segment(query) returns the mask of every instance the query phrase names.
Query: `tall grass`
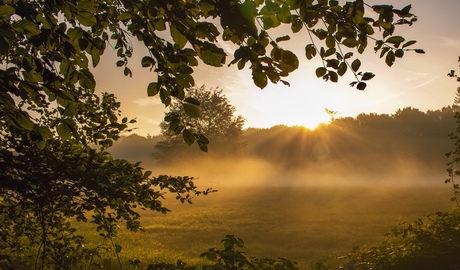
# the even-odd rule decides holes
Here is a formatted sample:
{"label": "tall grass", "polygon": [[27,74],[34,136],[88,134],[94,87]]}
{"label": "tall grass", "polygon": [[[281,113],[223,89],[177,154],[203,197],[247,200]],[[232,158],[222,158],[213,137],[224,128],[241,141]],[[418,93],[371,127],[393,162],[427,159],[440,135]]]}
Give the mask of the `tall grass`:
{"label": "tall grass", "polygon": [[121,229],[115,242],[124,247],[121,253],[122,259],[138,259],[145,263],[163,261],[173,263],[180,259],[190,264],[198,264],[203,262],[198,255],[212,247],[220,247],[220,241],[227,234],[233,234],[244,239],[246,244],[245,252],[256,257],[284,257],[297,261],[302,268],[307,268],[317,261],[332,260],[357,246],[375,243],[384,240],[383,235],[396,225],[404,221],[408,221],[427,213],[449,210],[454,207],[449,200],[449,189],[444,187],[394,188],[363,188],[299,188],[278,187],[245,189],[233,188],[223,188],[218,192],[205,197],[195,198],[193,205],[183,205],[170,198],[166,201],[172,211],[166,215],[149,212],[142,213],[142,223],[146,232],[131,233]]}

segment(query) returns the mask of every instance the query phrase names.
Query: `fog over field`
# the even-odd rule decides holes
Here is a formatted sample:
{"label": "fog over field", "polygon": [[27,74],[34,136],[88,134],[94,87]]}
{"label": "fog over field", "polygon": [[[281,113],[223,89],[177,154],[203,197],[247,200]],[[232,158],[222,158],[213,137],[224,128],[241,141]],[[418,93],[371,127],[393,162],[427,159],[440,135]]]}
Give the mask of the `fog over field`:
{"label": "fog over field", "polygon": [[392,115],[362,114],[355,118],[340,118],[327,125],[323,125],[314,130],[310,130],[300,127],[275,126],[269,129],[244,129],[241,141],[227,143],[224,150],[210,142],[209,153],[201,152],[196,144],[189,146],[183,144],[178,152],[158,153],[154,146],[163,139],[160,135],[146,138],[136,135],[124,137],[109,150],[118,158],[125,158],[131,161],[141,161],[144,168],[152,170],[154,174],[185,175],[199,178],[197,183],[215,187],[230,186],[336,186],[357,185],[418,186],[426,185],[443,186],[446,173],[446,153],[453,149],[453,142],[448,137],[449,132],[455,129],[455,122],[453,118],[453,109],[449,107],[436,111],[423,112],[412,108],[405,108]]}
{"label": "fog over field", "polygon": [[[174,194],[167,196],[165,204],[173,212],[163,215],[147,212],[141,217],[147,230],[146,234],[120,236],[127,248],[137,256],[145,256],[146,260],[153,259],[174,262],[178,259],[196,263],[200,253],[211,247],[219,247],[221,238],[230,233],[244,239],[247,253],[258,257],[273,257],[282,256],[298,262],[301,269],[314,269],[313,264],[319,261],[333,262],[356,246],[371,245],[385,240],[384,235],[401,222],[409,222],[428,213],[453,210],[456,206],[450,200],[452,193],[451,186],[444,183],[446,176],[446,152],[451,151],[453,144],[447,134],[456,128],[452,108],[444,108],[438,111],[424,112],[411,108],[406,108],[392,115],[363,114],[355,118],[339,118],[314,130],[297,127],[277,126],[267,129],[247,129],[243,131],[242,139],[223,146],[210,142],[208,153],[201,152],[196,144],[189,146],[184,144],[177,149],[161,153],[154,147],[164,139],[160,136],[143,137],[136,135],[122,137],[110,150],[115,157],[142,162],[142,166],[157,175],[193,176],[199,189],[213,188],[219,192],[194,198],[193,205],[184,205],[174,200]],[[145,244],[145,239],[149,239],[149,246],[158,245],[154,253],[145,254],[138,248]]]}

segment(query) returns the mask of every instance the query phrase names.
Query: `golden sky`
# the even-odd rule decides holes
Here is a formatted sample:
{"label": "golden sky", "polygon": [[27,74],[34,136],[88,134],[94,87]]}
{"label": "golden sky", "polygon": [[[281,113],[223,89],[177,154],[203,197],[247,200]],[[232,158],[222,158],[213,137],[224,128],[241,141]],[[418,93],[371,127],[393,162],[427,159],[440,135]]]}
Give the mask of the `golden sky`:
{"label": "golden sky", "polygon": [[[359,57],[362,63],[361,70],[375,73],[376,77],[369,81],[365,91],[359,91],[348,85],[354,79],[351,72],[340,78],[338,83],[325,82],[315,77],[315,69],[321,65],[319,57],[307,61],[304,55],[304,47],[308,42],[306,31],[291,35],[292,40],[281,43],[284,49],[296,51],[300,61],[300,68],[287,78],[291,86],[269,84],[263,91],[253,85],[249,69],[238,71],[236,67],[213,68],[200,64],[194,73],[196,85],[205,85],[209,88],[221,88],[236,108],[236,115],[242,115],[246,120],[246,127],[270,127],[277,124],[294,125],[302,125],[313,129],[321,121],[328,121],[329,117],[325,112],[325,108],[338,112],[338,116],[355,116],[361,113],[394,113],[397,109],[411,106],[425,111],[438,109],[452,104],[456,89],[460,84],[446,75],[449,71],[457,68],[460,54],[460,0],[366,0],[367,4],[392,4],[398,9],[412,3],[412,13],[416,14],[419,20],[411,27],[404,26],[396,31],[395,35],[402,35],[408,40],[418,40],[414,47],[426,50],[425,55],[408,52],[390,68],[373,52],[373,44],[369,42],[368,51]],[[100,64],[94,72],[97,82],[98,91],[114,93],[122,104],[122,114],[130,118],[137,118],[135,134],[144,135],[155,135],[159,133],[158,125],[163,119],[165,109],[157,97],[147,97],[147,85],[156,79],[156,74],[140,67],[140,61],[144,54],[143,48],[136,46],[134,55],[130,62],[130,67],[133,71],[133,78],[125,77],[122,69],[115,67],[116,53],[108,47]],[[228,44],[221,44],[229,55],[227,62],[231,61],[232,52]]]}

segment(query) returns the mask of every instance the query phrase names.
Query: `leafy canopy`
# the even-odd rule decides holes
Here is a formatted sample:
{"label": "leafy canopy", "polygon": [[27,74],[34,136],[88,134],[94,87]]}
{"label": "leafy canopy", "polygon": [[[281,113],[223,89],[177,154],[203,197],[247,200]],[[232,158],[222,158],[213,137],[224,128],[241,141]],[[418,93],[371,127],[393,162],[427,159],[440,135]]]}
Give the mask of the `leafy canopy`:
{"label": "leafy canopy", "polygon": [[[292,33],[306,36],[305,55],[308,60],[318,55],[323,65],[316,70],[316,76],[335,82],[349,70],[357,79],[350,84],[362,90],[366,87],[366,81],[375,76],[370,72],[362,72],[360,59],[354,57],[354,52],[362,53],[368,46],[369,39],[375,43],[374,48],[390,67],[397,58],[403,56],[415,42],[393,34],[397,25],[412,25],[417,19],[410,11],[411,5],[399,10],[390,5],[377,5],[370,7],[374,14],[366,16],[365,3],[361,0],[347,2],[342,5],[337,1],[320,0],[316,1],[291,0],[287,1],[260,0],[252,1],[189,0],[161,1],[119,0],[97,1],[92,0],[46,1],[3,0],[0,4],[0,60],[3,65],[0,74],[1,90],[2,128],[11,127],[27,130],[32,141],[43,146],[42,142],[56,134],[62,139],[77,138],[79,126],[78,113],[82,110],[91,111],[91,107],[85,104],[83,95],[94,93],[96,82],[89,67],[96,67],[107,47],[113,47],[119,59],[116,63],[127,77],[133,75],[127,63],[133,52],[133,39],[141,42],[148,50],[148,54],[143,57],[140,64],[156,73],[157,78],[147,86],[147,95],[158,96],[167,107],[173,98],[184,100],[186,89],[194,85],[193,69],[200,61],[208,65],[219,67],[227,63],[228,56],[222,48],[220,40],[237,46],[228,65],[237,65],[239,70],[247,66],[251,71],[255,85],[263,89],[268,82],[289,84],[284,78],[299,67],[299,59],[293,52],[283,49],[280,44],[291,39],[288,35],[277,37],[271,36],[270,30],[284,25],[290,28]],[[52,102],[59,109],[59,117],[55,116],[49,125],[39,125],[32,111],[40,113],[48,109]],[[193,111],[187,110],[190,116],[194,115]],[[184,107],[188,106],[189,102],[184,101]]]}

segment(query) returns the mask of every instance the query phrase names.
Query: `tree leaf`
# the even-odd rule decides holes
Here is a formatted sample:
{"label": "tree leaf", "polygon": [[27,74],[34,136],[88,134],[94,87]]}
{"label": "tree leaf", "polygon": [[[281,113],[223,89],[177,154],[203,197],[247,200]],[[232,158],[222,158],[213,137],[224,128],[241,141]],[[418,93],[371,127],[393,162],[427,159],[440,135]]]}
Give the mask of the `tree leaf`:
{"label": "tree leaf", "polygon": [[394,64],[395,60],[395,55],[394,51],[389,51],[387,54],[386,58],[385,59],[386,64],[391,67]]}
{"label": "tree leaf", "polygon": [[338,74],[334,71],[329,71],[328,73],[329,79],[333,82],[338,82]]}
{"label": "tree leaf", "polygon": [[385,41],[385,42],[393,44],[398,44],[405,41],[405,38],[404,38],[400,36],[393,36],[389,38]]}
{"label": "tree leaf", "polygon": [[290,37],[287,35],[284,36],[276,38],[276,42],[286,41],[290,40]]}
{"label": "tree leaf", "polygon": [[84,69],[80,71],[79,76],[79,82],[81,86],[87,89],[94,90],[95,90],[96,82],[93,75],[90,71]]}
{"label": "tree leaf", "polygon": [[144,56],[141,61],[141,66],[144,67],[149,67],[153,65],[154,63],[155,65],[155,61],[152,57],[148,56]]}
{"label": "tree leaf", "polygon": [[316,56],[317,51],[315,46],[312,44],[308,44],[307,46],[306,44],[305,50],[305,54],[307,59],[310,60],[315,56]]}
{"label": "tree leaf", "polygon": [[375,74],[369,72],[365,72],[367,73],[364,73],[361,79],[362,80],[364,81],[372,79],[375,75]]}
{"label": "tree leaf", "polygon": [[197,99],[190,97],[186,97],[184,101],[198,106],[200,105],[200,101],[197,100]]}
{"label": "tree leaf", "polygon": [[359,69],[361,65],[361,61],[359,59],[355,59],[351,64],[351,67],[354,72],[357,72]]}
{"label": "tree leaf", "polygon": [[257,69],[253,68],[255,69],[252,69],[252,77],[255,84],[257,86],[262,89],[265,88],[268,83],[267,77],[265,73],[262,72]]}
{"label": "tree leaf", "polygon": [[365,82],[359,82],[357,85],[356,89],[357,87],[357,89],[362,91],[365,90],[365,89],[367,85]]}
{"label": "tree leaf", "polygon": [[171,36],[174,42],[178,45],[180,49],[184,48],[187,43],[187,38],[181,33],[178,30],[174,25],[171,25],[170,30]]}
{"label": "tree leaf", "polygon": [[64,123],[60,123],[56,128],[56,130],[58,134],[62,140],[67,140],[71,138],[72,136],[72,131],[68,125]]}
{"label": "tree leaf", "polygon": [[315,72],[317,77],[318,77],[318,78],[323,76],[327,73],[327,69],[324,67],[321,67],[317,68]]}
{"label": "tree leaf", "polygon": [[182,104],[185,112],[189,117],[194,118],[198,118],[200,115],[199,107],[193,104],[189,103],[184,103]]}
{"label": "tree leaf", "polygon": [[188,129],[184,129],[182,132],[182,136],[186,144],[190,146],[191,145],[195,142],[195,138],[191,131]]}
{"label": "tree leaf", "polygon": [[412,40],[410,41],[409,41],[403,44],[402,48],[405,48],[412,45],[416,43],[418,41]]}
{"label": "tree leaf", "polygon": [[400,58],[402,58],[404,55],[404,51],[403,49],[399,49],[395,51],[395,57]]}
{"label": "tree leaf", "polygon": [[[83,12],[78,12],[77,16],[77,20],[83,25],[88,27],[92,27],[96,25],[97,24],[97,20],[94,14],[94,13],[89,12],[85,11],[81,11]],[[91,2],[93,2],[92,0]]]}
{"label": "tree leaf", "polygon": [[18,111],[18,112],[14,114],[14,119],[17,124],[23,128],[27,130],[31,130],[34,126],[34,124],[27,112],[23,111]]}
{"label": "tree leaf", "polygon": [[177,84],[186,88],[193,86],[195,83],[193,77],[189,74],[184,74],[180,73],[175,75],[177,76],[175,77]]}
{"label": "tree leaf", "polygon": [[347,69],[347,64],[345,62],[341,62],[340,64],[337,73],[338,71],[339,76],[343,76],[346,73]]}
{"label": "tree leaf", "polygon": [[347,38],[342,41],[342,44],[347,47],[352,48],[356,47],[359,43],[358,42],[355,38]]}
{"label": "tree leaf", "polygon": [[153,82],[149,84],[147,88],[147,92],[148,96],[153,96],[157,95],[159,91],[158,86],[159,88],[158,84],[159,83]]}
{"label": "tree leaf", "polygon": [[0,8],[0,18],[5,19],[3,20],[7,20],[11,17],[10,16],[14,14],[15,10],[12,6],[8,5],[1,5]]}

